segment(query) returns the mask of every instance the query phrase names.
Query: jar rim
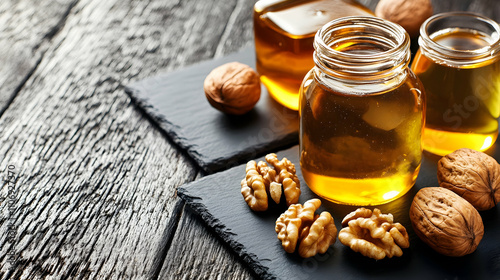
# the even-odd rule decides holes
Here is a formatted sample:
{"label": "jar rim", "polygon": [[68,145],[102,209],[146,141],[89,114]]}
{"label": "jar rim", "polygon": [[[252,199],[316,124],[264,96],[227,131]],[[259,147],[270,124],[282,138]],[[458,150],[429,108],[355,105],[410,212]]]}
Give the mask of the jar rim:
{"label": "jar rim", "polygon": [[[449,63],[461,65],[478,63],[500,54],[500,25],[493,20],[485,16],[471,12],[447,12],[434,15],[430,17],[421,25],[420,30],[419,44],[422,50],[436,59],[444,60]],[[492,36],[493,41],[488,43],[489,45],[480,48],[467,50],[456,49],[445,46],[434,41],[434,38],[447,32],[428,32],[432,24],[437,24],[437,22],[451,18],[451,17],[455,17],[467,19],[473,19],[480,23],[487,25],[493,30]],[[467,28],[458,26],[454,27],[451,26],[446,29],[441,29],[442,31],[456,29],[467,29],[480,32],[477,28],[471,27]]]}
{"label": "jar rim", "polygon": [[370,16],[351,16],[333,20],[323,26],[315,35],[314,44],[315,51],[313,56],[316,66],[323,72],[332,77],[353,83],[353,77],[363,77],[362,79],[356,78],[358,83],[367,83],[384,80],[388,81],[404,74],[404,69],[408,67],[410,59],[410,37],[404,28],[399,25],[383,19]]}
{"label": "jar rim", "polygon": [[[315,36],[315,50],[319,47],[326,49],[338,58],[344,58],[374,61],[384,59],[397,53],[406,48],[409,50],[410,39],[408,34],[404,28],[397,24],[383,19],[370,16],[347,16],[349,17],[344,17],[333,20],[324,25],[321,29],[318,30]],[[363,26],[368,26],[372,28],[376,27],[382,30],[390,32],[397,43],[389,49],[381,52],[365,54],[359,53],[347,53],[336,50],[330,47],[324,39],[333,28],[343,28],[349,25],[355,25],[359,27]]]}

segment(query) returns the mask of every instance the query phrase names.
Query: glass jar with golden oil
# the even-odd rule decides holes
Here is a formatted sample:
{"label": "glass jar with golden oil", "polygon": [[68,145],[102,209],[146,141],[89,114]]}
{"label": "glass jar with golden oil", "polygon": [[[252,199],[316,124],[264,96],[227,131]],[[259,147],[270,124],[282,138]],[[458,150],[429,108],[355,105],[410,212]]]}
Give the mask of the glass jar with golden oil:
{"label": "glass jar with golden oil", "polygon": [[435,15],[427,20],[421,27],[419,42],[420,47],[412,65],[412,69],[424,85],[427,95],[427,103],[426,122],[423,139],[424,149],[438,155],[445,155],[463,147],[483,151],[491,147],[498,137],[498,118],[500,114],[500,28],[497,23],[485,17],[476,14],[455,12]]}
{"label": "glass jar with golden oil", "polygon": [[255,4],[253,17],[254,21],[254,33],[256,53],[256,66],[262,82],[266,87],[273,98],[283,105],[294,110],[298,110],[298,92],[302,81],[305,75],[314,65],[312,57],[314,35],[319,28],[331,20],[345,16],[358,15],[373,15],[370,10],[354,0],[260,0]]}
{"label": "glass jar with golden oil", "polygon": [[401,26],[382,19],[371,17],[346,17],[328,23],[319,30],[315,37],[314,46],[314,57],[315,65],[305,78],[300,91],[299,113],[300,117],[300,164],[303,176],[309,188],[319,196],[337,203],[356,205],[376,205],[391,201],[405,194],[415,183],[420,167],[422,154],[421,137],[425,120],[425,93],[421,83],[408,67],[410,56],[410,37]]}

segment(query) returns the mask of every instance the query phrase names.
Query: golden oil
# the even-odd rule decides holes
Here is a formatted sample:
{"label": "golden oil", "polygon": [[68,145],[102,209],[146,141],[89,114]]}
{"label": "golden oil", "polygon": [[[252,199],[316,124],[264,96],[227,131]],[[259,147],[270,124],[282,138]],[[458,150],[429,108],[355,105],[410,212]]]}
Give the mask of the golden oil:
{"label": "golden oil", "polygon": [[256,3],[254,9],[254,29],[257,66],[257,70],[261,77],[261,81],[267,88],[271,96],[281,104],[293,110],[298,110],[298,92],[302,81],[305,75],[314,65],[312,57],[314,36],[318,29],[331,20],[349,15],[372,15],[371,11],[354,0],[283,0],[279,1],[261,0]]}
{"label": "golden oil", "polygon": [[[418,79],[407,66],[409,62],[409,37],[402,28],[384,20],[364,17],[337,20],[322,28],[316,37],[316,65],[305,78],[300,93],[300,163],[303,176],[310,189],[321,197],[339,203],[357,205],[376,205],[391,201],[405,194],[414,184],[420,169],[422,151],[421,136],[424,123],[425,105],[425,94],[422,86]],[[373,38],[392,38],[384,42]]]}
{"label": "golden oil", "polygon": [[[453,13],[438,15],[428,20],[421,29],[420,48],[415,57],[412,69],[424,85],[427,95],[427,117],[423,140],[424,149],[438,155],[445,155],[463,147],[481,151],[487,150],[494,144],[498,135],[498,118],[500,114],[500,46],[498,24],[473,14],[460,14]],[[445,19],[454,20],[450,17],[456,17],[454,25],[444,26],[437,21]],[[439,30],[433,30],[433,24],[439,25]]]}

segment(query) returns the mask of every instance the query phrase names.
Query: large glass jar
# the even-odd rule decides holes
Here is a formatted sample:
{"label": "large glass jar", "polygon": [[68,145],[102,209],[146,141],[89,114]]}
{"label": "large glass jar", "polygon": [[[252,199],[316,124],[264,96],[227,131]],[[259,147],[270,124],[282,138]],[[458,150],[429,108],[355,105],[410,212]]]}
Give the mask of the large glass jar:
{"label": "large glass jar", "polygon": [[310,189],[321,197],[339,203],[357,205],[374,205],[389,202],[401,196],[409,190],[415,182],[420,168],[422,152],[421,137],[425,120],[425,96],[423,86],[408,67],[410,56],[410,43],[409,36],[401,26],[382,19],[371,17],[347,17],[329,22],[317,32],[314,42],[314,57],[315,65],[305,78],[301,86],[299,107],[300,119],[300,163],[303,176]]}
{"label": "large glass jar", "polygon": [[373,15],[370,10],[354,0],[260,0],[255,4],[253,17],[254,21],[254,32],[256,53],[257,69],[263,83],[272,97],[284,106],[294,110],[298,110],[298,92],[302,81],[305,75],[314,65],[312,58],[314,36],[318,29],[331,20],[345,16],[362,15]]}
{"label": "large glass jar", "polygon": [[500,26],[492,20],[476,14],[456,12],[435,15],[424,22],[421,28],[419,42],[420,48],[412,65],[412,69],[425,86],[427,95],[427,120],[424,132],[423,141],[424,149],[437,155],[445,155],[461,148],[469,148],[481,151],[488,149],[496,141],[498,133],[498,119],[500,115]]}

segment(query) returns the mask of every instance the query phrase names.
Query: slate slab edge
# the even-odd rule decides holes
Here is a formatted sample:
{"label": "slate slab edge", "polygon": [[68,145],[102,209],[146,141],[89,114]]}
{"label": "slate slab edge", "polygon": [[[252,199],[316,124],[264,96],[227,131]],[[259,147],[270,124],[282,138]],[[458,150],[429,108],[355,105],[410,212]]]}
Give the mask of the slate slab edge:
{"label": "slate slab edge", "polygon": [[[164,115],[163,115],[149,102],[149,98],[143,97],[139,88],[133,87],[139,84],[133,84],[130,86],[126,86],[125,91],[130,97],[132,102],[140,112],[155,125],[159,126],[161,130],[166,133],[169,137],[183,149],[199,164],[200,164],[200,155],[191,149],[189,144],[187,144],[184,138],[178,135],[175,129],[171,129],[176,125],[167,120]],[[159,76],[155,78],[162,78]]]}
{"label": "slate slab edge", "polygon": [[198,184],[202,183],[207,176],[196,181],[184,185],[178,188],[178,196],[185,201],[187,205],[193,209],[202,219],[206,224],[210,228],[222,239],[222,241],[232,248],[232,249],[240,258],[243,261],[250,267],[250,269],[262,279],[276,279],[276,277],[269,272],[269,268],[265,266],[258,260],[256,255],[247,252],[244,245],[231,238],[236,234],[232,232],[214,216],[209,212],[207,208],[202,202],[203,199],[199,197],[190,196],[186,189],[190,187],[190,185],[195,183]]}
{"label": "slate slab edge", "polygon": [[[218,157],[211,154],[206,154],[206,151],[199,151],[198,143],[192,140],[190,135],[184,135],[182,130],[186,128],[175,122],[178,120],[169,120],[167,116],[162,113],[163,108],[157,108],[152,100],[150,93],[154,90],[160,90],[167,85],[172,86],[176,82],[168,82],[187,75],[194,76],[196,75],[186,73],[195,73],[198,75],[204,74],[207,68],[211,68],[232,61],[240,61],[244,63],[248,63],[251,67],[255,67],[254,48],[244,48],[238,52],[230,54],[224,57],[204,61],[170,72],[163,73],[134,82],[126,86],[124,90],[130,96],[131,101],[140,112],[157,127],[169,138],[188,154],[197,164],[204,171],[209,174],[225,170],[243,163],[249,160],[260,156],[272,150],[288,148],[294,145],[298,144],[298,127],[292,131],[288,128],[284,129],[284,132],[276,133],[273,140],[259,141],[243,148],[236,148],[229,153]],[[272,110],[280,110],[264,116],[280,119],[289,117],[290,112],[268,96],[267,89],[262,84],[262,91],[261,100],[256,106],[260,112]],[[298,126],[298,118],[296,121]]]}

